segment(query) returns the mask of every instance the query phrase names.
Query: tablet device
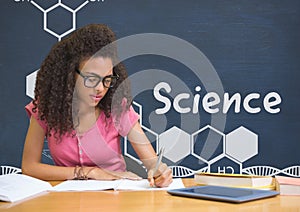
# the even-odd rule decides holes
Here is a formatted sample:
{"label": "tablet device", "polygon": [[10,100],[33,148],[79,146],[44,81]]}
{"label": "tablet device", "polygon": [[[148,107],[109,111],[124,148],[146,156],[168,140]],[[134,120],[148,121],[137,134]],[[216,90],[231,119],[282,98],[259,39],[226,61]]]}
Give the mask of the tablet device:
{"label": "tablet device", "polygon": [[231,202],[238,203],[265,198],[275,196],[279,194],[279,192],[272,190],[262,190],[246,188],[225,187],[223,186],[214,186],[209,185],[205,186],[198,186],[186,188],[176,189],[172,189],[167,191],[169,194],[173,195],[198,198],[213,200]]}

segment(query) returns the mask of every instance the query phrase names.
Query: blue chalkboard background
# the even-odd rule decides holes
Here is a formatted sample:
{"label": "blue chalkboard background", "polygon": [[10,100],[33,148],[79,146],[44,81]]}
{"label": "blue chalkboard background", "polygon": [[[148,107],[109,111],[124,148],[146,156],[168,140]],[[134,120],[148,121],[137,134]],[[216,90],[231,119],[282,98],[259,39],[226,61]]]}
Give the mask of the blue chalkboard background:
{"label": "blue chalkboard background", "polygon": [[[258,154],[243,163],[243,167],[258,166],[269,166],[282,170],[288,167],[300,166],[300,112],[299,108],[300,102],[300,59],[300,2],[296,0],[237,1],[195,0],[182,1],[178,0],[142,0],[66,1],[61,2],[76,10],[75,29],[90,23],[104,23],[111,27],[119,38],[140,33],[160,33],[175,36],[190,43],[199,49],[209,60],[214,67],[222,83],[225,92],[230,94],[239,93],[244,97],[250,93],[259,93],[262,97],[271,92],[280,94],[282,101],[279,106],[280,112],[276,114],[271,114],[263,110],[256,114],[250,114],[242,108],[238,114],[231,110],[227,113],[227,120],[223,133],[226,134],[242,126],[258,135]],[[23,147],[28,123],[24,107],[32,98],[26,96],[26,76],[37,70],[53,44],[60,39],[43,29],[44,15],[41,8],[48,9],[59,1],[37,1],[5,0],[1,2],[0,11],[1,32],[0,37],[1,54],[0,59],[0,109],[0,165],[11,165],[20,167]],[[157,69],[164,70],[177,76],[193,91],[197,85],[203,86],[201,80],[196,77],[194,73],[182,64],[169,58],[155,55],[142,55],[124,61],[130,75],[146,69]],[[145,91],[136,96],[135,101],[143,107],[143,125],[154,130],[158,134],[163,133],[159,127],[151,126],[148,118],[155,109],[163,107],[162,103],[157,101],[153,96],[152,91]],[[49,12],[48,20],[48,27],[61,34],[72,25],[72,16],[61,7],[57,7],[55,13]],[[166,130],[176,126],[180,128],[180,115],[173,108],[166,114],[167,120]],[[211,119],[210,115],[201,110],[201,118],[200,128],[209,125]],[[196,162],[188,157],[181,165],[194,169],[200,168],[192,165]],[[190,134],[198,129],[181,129]],[[262,106],[262,99],[254,102],[255,106]]]}

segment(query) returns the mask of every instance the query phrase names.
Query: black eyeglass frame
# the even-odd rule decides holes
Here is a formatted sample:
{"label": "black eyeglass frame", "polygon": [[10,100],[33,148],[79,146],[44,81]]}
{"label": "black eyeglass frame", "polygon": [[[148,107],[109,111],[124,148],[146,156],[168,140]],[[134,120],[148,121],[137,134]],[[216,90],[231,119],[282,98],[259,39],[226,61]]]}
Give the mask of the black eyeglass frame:
{"label": "black eyeglass frame", "polygon": [[[96,75],[90,76],[86,76],[78,69],[74,70],[84,79],[84,86],[90,88],[95,88],[101,81],[103,85],[106,88],[110,88],[114,87],[115,83],[112,85],[108,87],[105,85],[104,80],[108,78],[116,79],[116,82],[119,78],[119,75],[118,74],[114,75],[110,75],[103,77],[99,77],[101,76],[94,74]],[[85,85],[87,84],[86,82],[89,78],[90,77],[94,77],[99,79],[99,81],[94,85],[96,86],[89,86]]]}

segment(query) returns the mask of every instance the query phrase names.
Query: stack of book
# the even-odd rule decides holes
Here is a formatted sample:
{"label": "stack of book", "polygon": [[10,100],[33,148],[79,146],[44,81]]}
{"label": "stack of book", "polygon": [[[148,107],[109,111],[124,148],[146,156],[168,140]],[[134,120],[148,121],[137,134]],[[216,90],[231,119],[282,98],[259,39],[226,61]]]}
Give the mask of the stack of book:
{"label": "stack of book", "polygon": [[291,177],[281,176],[276,176],[276,185],[277,189],[280,193],[280,195],[300,195],[300,178]]}
{"label": "stack of book", "polygon": [[210,185],[225,186],[232,187],[251,188],[260,189],[271,190],[275,190],[276,186],[275,180],[273,177],[269,176],[245,175],[247,174],[234,174],[212,173],[197,173],[194,175],[194,179],[197,184],[204,185]]}

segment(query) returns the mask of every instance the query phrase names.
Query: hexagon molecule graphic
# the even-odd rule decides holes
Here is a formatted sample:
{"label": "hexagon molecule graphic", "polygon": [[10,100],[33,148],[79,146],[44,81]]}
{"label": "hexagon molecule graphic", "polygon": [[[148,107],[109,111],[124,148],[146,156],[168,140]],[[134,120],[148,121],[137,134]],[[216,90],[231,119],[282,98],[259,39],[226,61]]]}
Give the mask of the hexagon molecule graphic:
{"label": "hexagon molecule graphic", "polygon": [[[73,17],[74,19],[76,18],[72,11],[68,7],[64,6],[57,5],[57,6],[53,8],[49,11],[46,14],[47,21],[45,24],[45,30],[51,34],[52,34],[59,38],[61,36],[66,35],[75,30],[75,24],[73,21]],[[63,21],[59,22],[59,24],[54,21],[56,17],[63,17]]]}
{"label": "hexagon molecule graphic", "polygon": [[30,74],[26,76],[26,95],[32,98],[33,100],[34,96],[34,92],[36,79],[37,73],[38,70],[35,71]]}
{"label": "hexagon molecule graphic", "polygon": [[229,133],[226,135],[225,152],[228,155],[240,162],[243,162],[258,154],[258,137],[256,134],[242,126]]}
{"label": "hexagon molecule graphic", "polygon": [[[87,4],[90,2],[81,0],[77,2],[71,1],[66,2],[66,1],[62,2],[62,0],[57,0],[55,4],[51,3],[47,3],[45,6],[45,2],[49,2],[47,1],[41,1],[33,0],[31,1],[30,1],[36,8],[43,12],[44,20],[43,27],[45,31],[53,35],[59,39],[57,40],[60,40],[66,35],[75,30],[76,26],[76,13]],[[68,21],[64,23],[59,23],[58,25],[62,29],[56,29],[57,25],[56,27],[52,26],[51,21],[48,24],[49,20],[47,19],[52,19],[57,16],[61,16],[64,17],[62,21],[66,21],[66,17]],[[71,6],[66,6],[69,5]],[[43,8],[46,7],[48,8]]]}
{"label": "hexagon molecule graphic", "polygon": [[[192,137],[192,145],[193,143],[192,151],[192,155],[196,156],[198,158],[203,160],[208,161],[221,155],[224,153],[224,147],[223,149],[224,144],[225,136],[224,134],[213,127],[209,125],[208,125],[193,133],[191,139]],[[211,139],[210,140],[206,140],[202,135],[206,136],[206,133],[210,135]]]}
{"label": "hexagon molecule graphic", "polygon": [[159,148],[164,147],[165,149],[164,157],[175,163],[182,159],[188,155],[190,154],[190,135],[182,130],[174,126],[168,130],[164,132],[159,135]]}

